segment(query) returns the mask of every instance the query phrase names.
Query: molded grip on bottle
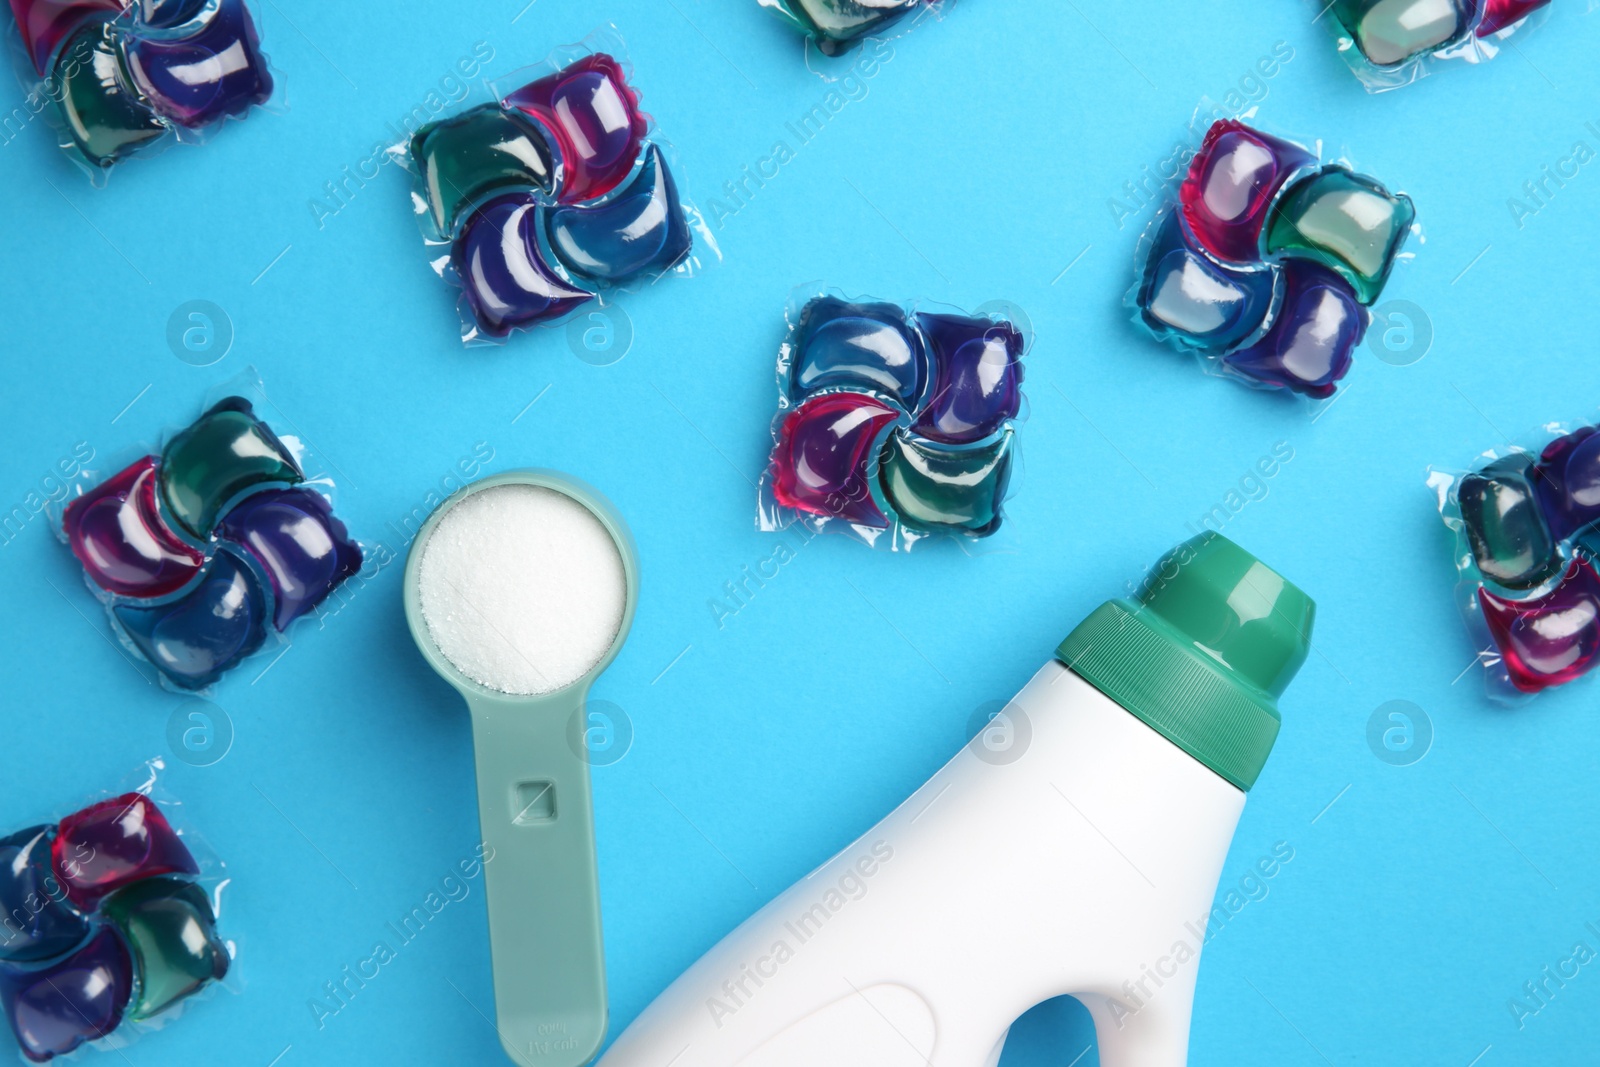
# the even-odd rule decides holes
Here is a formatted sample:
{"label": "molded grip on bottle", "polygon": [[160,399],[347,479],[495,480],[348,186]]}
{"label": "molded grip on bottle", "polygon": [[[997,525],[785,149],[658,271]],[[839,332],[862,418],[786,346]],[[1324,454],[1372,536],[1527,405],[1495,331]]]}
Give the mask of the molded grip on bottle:
{"label": "molded grip on bottle", "polygon": [[513,1062],[531,1067],[579,1067],[593,1059],[605,1038],[608,1018],[588,760],[568,743],[567,724],[587,699],[587,684],[536,699],[468,692],[473,727],[481,830],[487,847],[484,864],[497,1024],[502,1045]]}

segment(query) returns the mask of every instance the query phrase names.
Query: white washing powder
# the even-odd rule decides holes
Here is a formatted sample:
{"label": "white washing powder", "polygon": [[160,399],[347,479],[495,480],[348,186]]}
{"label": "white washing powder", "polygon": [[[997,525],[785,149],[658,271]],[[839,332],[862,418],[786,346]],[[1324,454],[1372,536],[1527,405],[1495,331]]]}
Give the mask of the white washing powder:
{"label": "white washing powder", "polygon": [[442,517],[428,539],[418,573],[422,613],[438,650],[461,672],[486,687],[518,695],[544,694],[566,687],[586,674],[610,649],[621,625],[627,593],[622,558],[606,527],[584,505],[558,491],[536,486],[508,484],[479,491],[465,498]]}

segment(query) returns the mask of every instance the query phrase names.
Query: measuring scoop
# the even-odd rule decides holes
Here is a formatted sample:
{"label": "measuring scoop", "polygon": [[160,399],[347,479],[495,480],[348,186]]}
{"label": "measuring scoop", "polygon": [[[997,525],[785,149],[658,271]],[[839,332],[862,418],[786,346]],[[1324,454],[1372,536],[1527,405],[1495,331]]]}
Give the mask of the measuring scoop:
{"label": "measuring scoop", "polygon": [[[582,716],[590,685],[615,657],[629,631],[638,596],[638,555],[627,526],[608,501],[590,486],[555,471],[524,469],[491,476],[462,488],[439,506],[420,529],[407,559],[404,583],[405,614],[415,643],[431,667],[462,694],[470,710],[474,742],[497,1026],[502,1045],[514,1062],[539,1067],[579,1067],[595,1058],[605,1037],[608,1019],[590,779]],[[460,640],[459,631],[433,630],[428,611],[439,626],[450,626],[424,593],[423,562],[442,521],[469,499],[505,487],[529,487],[551,491],[581,506],[599,523],[619,557],[623,585],[620,621],[609,645],[579,677],[537,695],[519,695],[494,688],[457,665],[472,661],[455,648],[456,660],[442,650]],[[478,566],[479,554],[459,542],[464,519],[446,526],[439,559],[448,553],[456,582],[430,575],[429,590],[471,590],[461,568]],[[496,587],[482,599],[493,601],[480,621],[511,650],[515,633],[502,624],[518,588],[496,577]],[[481,500],[462,516],[477,515],[484,507],[542,495],[513,492]],[[525,605],[527,613],[571,611],[574,603],[553,598]],[[556,559],[557,584],[583,568]],[[450,605],[456,617],[470,617],[476,606],[456,598]],[[483,554],[483,566],[496,567],[492,548]],[[565,628],[567,615],[552,615]],[[615,588],[596,592],[614,597]]]}

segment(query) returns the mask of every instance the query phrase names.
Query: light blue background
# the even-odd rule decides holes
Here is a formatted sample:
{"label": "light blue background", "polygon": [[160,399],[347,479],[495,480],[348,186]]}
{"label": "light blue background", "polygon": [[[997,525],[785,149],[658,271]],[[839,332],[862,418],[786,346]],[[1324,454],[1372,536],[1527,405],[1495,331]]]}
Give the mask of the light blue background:
{"label": "light blue background", "polygon": [[[125,165],[98,191],[66,164],[42,121],[8,129],[0,155],[5,214],[0,494],[21,506],[79,441],[112,458],[193,417],[206,390],[254,363],[278,407],[337,470],[340,512],[359,536],[403,552],[402,524],[482,441],[496,469],[538,464],[570,471],[607,492],[634,527],[644,566],[634,634],[594,694],[625,708],[637,736],[627,758],[594,774],[614,1033],[734,924],[885,814],[960,746],[975,708],[1014,693],[1079,619],[1138,575],[1283,441],[1295,455],[1224,528],[1318,599],[1316,649],[1283,701],[1284,732],[1238,828],[1224,888],[1283,840],[1295,857],[1210,943],[1201,973],[1191,1055],[1195,1064],[1576,1063],[1600,1036],[1600,970],[1587,966],[1520,1029],[1506,1003],[1600,921],[1594,680],[1509,712],[1487,704],[1453,600],[1450,549],[1423,477],[1555,420],[1592,418],[1597,401],[1600,162],[1591,162],[1519,227],[1506,202],[1581,141],[1600,149],[1596,14],[1559,0],[1547,25],[1486,67],[1453,67],[1404,91],[1370,98],[1340,62],[1310,3],[968,1],[899,42],[865,89],[715,233],[725,259],[694,281],[663,283],[624,301],[637,335],[625,359],[601,368],[576,359],[559,329],[484,351],[459,348],[451,293],[427,269],[399,169],[386,169],[319,228],[310,204],[483,41],[497,77],[615,20],[628,43],[636,79],[702,209],[827,92],[785,30],[751,0],[556,0],[352,5],[262,0],[264,36],[291,106],[227,129],[211,144]],[[474,849],[477,826],[465,708],[414,652],[402,618],[398,562],[261,676],[261,660],[228,677],[216,696],[238,734],[227,757],[209,769],[173,764],[166,780],[235,877],[225,929],[242,944],[243,993],[224,994],[125,1052],[130,1064],[498,1063],[480,882],[320,1029],[308,1003]],[[1134,333],[1120,306],[1145,208],[1119,228],[1108,202],[1171,152],[1198,101],[1244,87],[1271,128],[1323,140],[1416,201],[1426,236],[1385,294],[1425,308],[1436,337],[1421,362],[1396,368],[1363,349],[1338,401],[1323,413],[1217,379]],[[752,525],[787,291],[812,278],[859,293],[972,305],[1003,297],[1027,309],[1038,337],[1027,366],[1026,471],[1008,508],[1016,552],[968,558],[951,545],[888,556],[841,537],[817,539],[719,627],[709,604],[774,548]],[[174,696],[135,676],[43,517],[0,548],[6,718],[0,824],[68,810],[163,751]],[[1035,1011],[1017,1029],[1006,1065],[1068,1065],[1092,1042],[1086,1013],[1064,1002]],[[191,298],[225,307],[238,333],[228,357],[203,370],[176,359],[164,340],[169,314]],[[1424,708],[1437,734],[1426,759],[1397,769],[1368,749],[1367,719],[1393,698]],[[1294,54],[1269,80],[1249,77],[1280,41]]]}

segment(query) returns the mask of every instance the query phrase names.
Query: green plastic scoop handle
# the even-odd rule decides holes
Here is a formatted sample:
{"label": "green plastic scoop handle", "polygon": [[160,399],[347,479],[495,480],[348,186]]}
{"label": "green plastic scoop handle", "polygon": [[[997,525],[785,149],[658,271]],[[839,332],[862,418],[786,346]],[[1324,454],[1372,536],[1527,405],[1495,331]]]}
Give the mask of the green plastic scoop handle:
{"label": "green plastic scoop handle", "polygon": [[[568,732],[574,716],[582,715],[590,685],[615,657],[630,629],[638,594],[638,555],[628,528],[609,502],[592,487],[556,471],[523,469],[491,476],[462,488],[439,506],[419,531],[408,555],[404,583],[405,612],[412,636],[428,664],[464,696],[472,717],[490,937],[497,1032],[511,1061],[531,1067],[579,1067],[595,1058],[605,1037],[608,1018],[589,767],[580,729]],[[448,511],[471,494],[505,484],[551,488],[588,508],[611,535],[623,564],[627,592],[623,616],[611,648],[587,674],[564,689],[538,696],[514,695],[490,689],[463,675],[436,647],[420,607],[420,564],[435,526]]]}

